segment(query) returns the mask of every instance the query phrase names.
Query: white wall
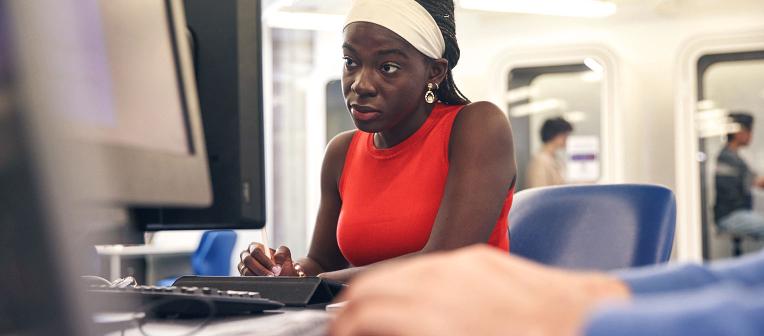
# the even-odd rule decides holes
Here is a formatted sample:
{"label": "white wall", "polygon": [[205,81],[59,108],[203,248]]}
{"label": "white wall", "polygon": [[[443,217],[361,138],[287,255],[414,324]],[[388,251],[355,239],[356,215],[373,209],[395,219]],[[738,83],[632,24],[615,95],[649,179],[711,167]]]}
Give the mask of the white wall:
{"label": "white wall", "polygon": [[463,57],[455,70],[456,80],[461,89],[473,100],[492,100],[501,107],[501,83],[506,80],[506,73],[499,72],[503,60],[514,51],[585,45],[598,45],[606,47],[615,54],[619,63],[621,91],[618,107],[625,116],[621,122],[627,132],[623,146],[631,163],[623,175],[625,181],[661,183],[672,187],[674,183],[673,120],[674,99],[673,70],[683,44],[692,37],[709,32],[747,30],[764,27],[764,16],[760,14],[738,14],[706,16],[691,18],[651,15],[644,18],[625,22],[606,20],[556,18],[529,16],[512,19],[497,15],[489,16],[472,13],[464,13],[458,17],[458,35]]}
{"label": "white wall", "polygon": [[[604,47],[615,56],[618,68],[616,108],[620,116],[614,127],[620,134],[621,143],[614,144],[623,157],[622,171],[613,182],[633,182],[662,184],[672,188],[676,186],[675,159],[684,160],[689,158],[677,158],[675,148],[675,100],[680,93],[676,91],[675,76],[680,54],[689,40],[705,34],[760,30],[764,28],[764,2],[734,8],[718,7],[688,15],[682,12],[656,13],[647,8],[635,9],[611,19],[581,19],[512,15],[487,15],[468,11],[457,16],[458,36],[463,56],[455,70],[456,81],[464,93],[473,100],[489,100],[504,108],[502,97],[506,79],[506,62],[514,53],[538,49],[543,56],[545,50],[592,45]],[[696,247],[683,248],[687,240],[697,240],[696,235],[683,234],[680,229],[676,238],[678,247],[675,251],[679,259],[697,259]],[[677,203],[692,202],[692,199],[678,198]]]}
{"label": "white wall", "polygon": [[[618,0],[619,14],[603,19],[586,19],[464,11],[457,10],[457,32],[461,49],[461,59],[454,74],[460,88],[471,100],[489,100],[503,108],[509,62],[525,57],[527,63],[551,55],[577,54],[593,49],[610,61],[607,82],[614,93],[603,112],[604,138],[612,141],[603,144],[603,182],[633,182],[662,184],[674,189],[677,185],[676,160],[693,160],[692,156],[677,158],[675,134],[676,100],[686,92],[677,92],[677,69],[689,40],[707,34],[764,29],[764,1],[756,0]],[[306,136],[306,203],[300,211],[305,211],[305,235],[311,235],[318,203],[318,179],[325,140],[323,115],[316,109],[322,106],[325,80],[341,73],[335,62],[340,55],[341,35],[338,30],[322,27],[315,35],[314,68],[312,74],[303,80],[309,87],[307,100],[315,104],[305,113],[309,124]],[[679,259],[697,259],[699,235],[694,231],[679,227],[676,253]],[[680,212],[690,208],[686,204],[694,199],[680,192],[678,200]],[[338,6],[329,12],[343,14],[347,6]]]}

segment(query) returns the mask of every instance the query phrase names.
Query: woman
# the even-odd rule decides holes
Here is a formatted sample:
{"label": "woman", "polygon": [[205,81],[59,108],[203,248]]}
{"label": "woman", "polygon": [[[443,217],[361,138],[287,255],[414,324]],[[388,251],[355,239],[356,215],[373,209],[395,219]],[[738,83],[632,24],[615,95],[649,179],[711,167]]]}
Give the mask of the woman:
{"label": "woman", "polygon": [[[269,260],[261,244],[253,243],[248,250],[242,252],[239,270],[242,275],[320,276],[344,282],[380,261],[483,243],[508,251],[507,215],[511,204],[515,174],[515,166],[511,129],[505,116],[495,105],[485,102],[470,103],[456,87],[450,70],[457,64],[460,52],[455,39],[454,1],[432,0],[354,0],[344,31],[344,65],[342,84],[346,105],[358,130],[337,135],[327,146],[321,173],[321,200],[312,242],[307,257],[293,263],[289,249],[282,245]],[[469,271],[469,264],[459,266]]]}

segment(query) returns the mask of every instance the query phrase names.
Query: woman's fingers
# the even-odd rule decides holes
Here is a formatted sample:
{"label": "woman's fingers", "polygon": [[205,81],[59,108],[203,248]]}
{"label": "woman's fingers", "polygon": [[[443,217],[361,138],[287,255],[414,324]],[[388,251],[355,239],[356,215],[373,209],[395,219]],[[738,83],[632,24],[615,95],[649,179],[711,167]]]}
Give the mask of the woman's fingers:
{"label": "woman's fingers", "polygon": [[284,246],[280,246],[275,252],[273,258],[276,265],[272,270],[276,273],[282,275],[292,275],[291,269],[293,268],[291,256],[291,252],[288,247]]}
{"label": "woman's fingers", "polygon": [[291,275],[290,271],[284,272],[285,267],[290,268],[294,267],[291,258],[291,251],[285,246],[281,246],[276,250],[270,249],[271,259],[265,252],[265,247],[262,243],[252,242],[247,249],[241,252],[239,256],[241,261],[239,271],[240,274],[263,275],[271,276],[276,275]]}
{"label": "woman's fingers", "polygon": [[293,261],[290,259],[284,262],[281,266],[281,275],[284,276],[297,276],[297,272],[295,271]]}
{"label": "woman's fingers", "polygon": [[264,252],[264,245],[260,243],[256,242],[252,242],[248,247],[247,251],[251,254],[252,253],[256,250],[258,250],[258,249]]}
{"label": "woman's fingers", "polygon": [[267,269],[272,269],[275,265],[273,261],[265,254],[263,249],[256,249],[249,255],[253,258]]}
{"label": "woman's fingers", "polygon": [[284,246],[280,246],[275,252],[275,253],[273,258],[275,262],[275,264],[280,265],[284,264],[287,261],[292,261],[291,252],[288,247]]}
{"label": "woman's fingers", "polygon": [[[242,252],[242,256],[246,256],[241,260],[245,267],[255,275],[266,276],[272,276],[275,274],[263,265],[260,261],[264,256],[262,250],[255,249],[254,252],[248,255]],[[263,259],[267,260],[267,256]]]}
{"label": "woman's fingers", "polygon": [[245,276],[254,276],[255,274],[251,272],[243,262],[242,260],[237,266],[238,272],[239,270],[240,275]]}

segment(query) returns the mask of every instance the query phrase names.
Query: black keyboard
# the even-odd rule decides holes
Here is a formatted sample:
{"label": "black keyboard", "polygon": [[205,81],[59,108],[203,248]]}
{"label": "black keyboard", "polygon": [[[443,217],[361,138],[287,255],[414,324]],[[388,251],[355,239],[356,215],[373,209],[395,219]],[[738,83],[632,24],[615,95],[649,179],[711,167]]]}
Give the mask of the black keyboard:
{"label": "black keyboard", "polygon": [[225,290],[246,291],[252,291],[260,293],[263,297],[281,302],[288,306],[322,308],[333,300],[346,286],[341,283],[317,277],[291,277],[237,276],[182,276],[175,281],[174,286],[195,286],[199,287],[206,286]]}
{"label": "black keyboard", "polygon": [[282,303],[260,297],[260,293],[249,291],[222,290],[206,287],[180,286],[163,287],[159,286],[133,286],[125,288],[113,288],[103,285],[89,287],[87,291],[99,311],[120,312],[142,312],[157,317],[190,318],[201,317],[239,315],[258,313],[267,310],[277,310],[284,306]]}

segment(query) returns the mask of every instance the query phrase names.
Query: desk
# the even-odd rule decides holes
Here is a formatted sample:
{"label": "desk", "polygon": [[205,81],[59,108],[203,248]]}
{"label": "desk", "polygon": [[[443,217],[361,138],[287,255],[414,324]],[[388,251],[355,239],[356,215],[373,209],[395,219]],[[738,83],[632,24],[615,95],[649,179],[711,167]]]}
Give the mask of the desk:
{"label": "desk", "polygon": [[181,256],[186,255],[190,256],[195,250],[196,246],[163,246],[149,244],[145,245],[96,245],[97,253],[102,256],[108,256],[110,261],[109,264],[110,274],[109,272],[110,281],[121,277],[121,258],[127,258],[165,256]]}
{"label": "desk", "polygon": [[[249,335],[266,336],[323,336],[328,335],[326,327],[333,314],[323,310],[292,308],[285,308],[281,310],[243,317],[233,317],[213,319],[195,335],[210,336],[245,336]],[[148,335],[172,335],[187,334],[199,324],[198,320],[176,320],[172,321],[162,321],[152,322],[144,327]],[[145,336],[136,327],[125,331],[124,336]],[[122,336],[122,331],[110,333],[108,336]]]}

